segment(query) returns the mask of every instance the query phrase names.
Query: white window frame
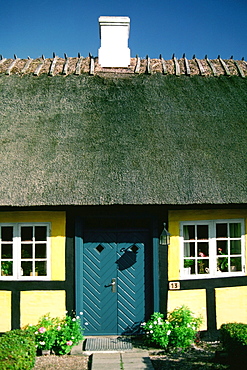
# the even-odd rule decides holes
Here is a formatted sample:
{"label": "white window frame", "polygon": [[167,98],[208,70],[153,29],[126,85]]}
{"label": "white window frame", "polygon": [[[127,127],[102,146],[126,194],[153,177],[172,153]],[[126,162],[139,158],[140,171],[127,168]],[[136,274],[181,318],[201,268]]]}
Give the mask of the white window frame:
{"label": "white window frame", "polygon": [[[246,269],[245,262],[245,226],[244,219],[216,219],[212,220],[206,220],[184,221],[180,221],[180,279],[198,279],[217,278],[228,277],[241,276],[245,276]],[[220,223],[241,223],[241,247],[242,267],[241,271],[222,272],[217,270],[217,259],[218,257],[216,251],[216,241],[221,239],[216,237],[216,224]],[[190,257],[184,257],[184,242],[186,242],[186,238],[184,240],[183,229],[186,225],[196,226],[201,225],[208,225],[208,230],[209,234],[207,239],[209,244],[209,269],[208,273],[202,274],[189,274],[185,272],[184,267],[184,259],[190,259]],[[228,240],[234,240],[234,238],[227,237]],[[196,256],[197,260],[201,258]],[[226,240],[226,238],[222,238],[222,240]]]}
{"label": "white window frame", "polygon": [[[26,222],[24,223],[0,223],[0,227],[9,227],[7,226],[13,227],[13,275],[9,276],[2,276],[0,273],[0,280],[27,280],[31,281],[36,280],[34,281],[41,280],[51,280],[51,261],[50,240],[51,224],[48,222]],[[47,229],[47,238],[46,242],[47,248],[47,255],[46,259],[47,265],[47,276],[23,276],[21,270],[21,227],[25,226],[30,227],[41,226],[45,226]]]}

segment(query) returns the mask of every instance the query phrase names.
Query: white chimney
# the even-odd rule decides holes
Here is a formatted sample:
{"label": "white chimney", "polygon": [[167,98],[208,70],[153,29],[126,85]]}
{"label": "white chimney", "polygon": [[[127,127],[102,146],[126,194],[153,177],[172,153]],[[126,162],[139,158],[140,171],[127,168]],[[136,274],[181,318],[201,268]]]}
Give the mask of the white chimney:
{"label": "white chimney", "polygon": [[103,67],[128,67],[130,64],[130,50],[128,47],[128,42],[130,26],[130,17],[108,16],[100,16],[99,19],[101,46],[98,51],[99,64]]}

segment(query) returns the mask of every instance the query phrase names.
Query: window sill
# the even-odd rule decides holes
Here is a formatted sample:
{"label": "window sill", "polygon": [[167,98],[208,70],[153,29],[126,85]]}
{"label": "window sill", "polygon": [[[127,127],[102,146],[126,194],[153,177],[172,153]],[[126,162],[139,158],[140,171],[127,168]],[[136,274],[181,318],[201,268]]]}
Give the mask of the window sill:
{"label": "window sill", "polygon": [[47,281],[52,280],[49,277],[45,276],[30,276],[17,278],[12,276],[0,276],[0,281]]}
{"label": "window sill", "polygon": [[243,272],[235,272],[233,273],[223,272],[213,275],[208,274],[196,275],[184,275],[180,276],[180,279],[183,280],[202,280],[218,278],[231,277],[245,276],[247,275]]}

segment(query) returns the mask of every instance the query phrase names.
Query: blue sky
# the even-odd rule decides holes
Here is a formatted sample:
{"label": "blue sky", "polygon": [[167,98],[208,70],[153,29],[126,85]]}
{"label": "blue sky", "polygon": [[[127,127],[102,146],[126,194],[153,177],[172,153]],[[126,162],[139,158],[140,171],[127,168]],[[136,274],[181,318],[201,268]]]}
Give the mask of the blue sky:
{"label": "blue sky", "polygon": [[77,56],[78,52],[87,57],[90,52],[93,56],[97,56],[100,45],[98,21],[99,16],[129,16],[131,20],[129,45],[132,57],[138,55],[144,58],[147,54],[152,58],[157,58],[161,54],[166,59],[170,59],[173,53],[179,58],[185,53],[189,60],[194,54],[199,58],[204,58],[206,53],[211,60],[220,55],[224,60],[233,55],[238,60],[244,57],[247,61],[247,0],[158,0],[154,1],[140,0],[111,1],[105,0],[0,0],[0,54],[7,58],[13,58],[14,53],[21,58],[37,58],[43,54],[46,58],[50,58],[54,52],[62,58],[65,52],[70,57]]}

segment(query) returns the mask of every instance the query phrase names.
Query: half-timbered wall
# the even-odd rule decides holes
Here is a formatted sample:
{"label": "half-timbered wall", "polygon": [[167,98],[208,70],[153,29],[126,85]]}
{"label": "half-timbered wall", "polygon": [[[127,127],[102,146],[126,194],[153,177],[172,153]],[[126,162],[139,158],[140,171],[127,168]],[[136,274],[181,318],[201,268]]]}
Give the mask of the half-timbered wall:
{"label": "half-timbered wall", "polygon": [[[35,324],[42,315],[49,313],[53,316],[64,316],[66,308],[66,295],[64,287],[65,275],[65,212],[47,212],[25,211],[23,212],[0,212],[0,223],[3,227],[13,225],[14,227],[19,224],[28,227],[31,225],[40,225],[44,224],[49,225],[49,248],[47,249],[48,269],[46,276],[22,276],[18,273],[18,277],[9,276],[1,272],[0,281],[0,304],[1,308],[0,323],[0,332],[8,331],[12,328],[21,327],[28,324]],[[1,261],[5,263],[5,256]],[[14,244],[14,249],[18,244]],[[18,234],[14,237],[18,238]]]}
{"label": "half-timbered wall", "polygon": [[[222,323],[237,321],[247,323],[247,317],[245,308],[247,304],[247,290],[246,261],[246,249],[247,211],[234,209],[224,210],[209,209],[207,210],[171,210],[169,213],[169,231],[171,234],[171,241],[168,252],[168,278],[169,282],[168,301],[167,307],[169,312],[179,305],[187,305],[197,314],[202,316],[204,321],[202,329],[213,331],[219,329]],[[199,274],[183,275],[183,262],[181,264],[183,243],[181,233],[181,225],[189,222],[194,223],[204,224],[212,222],[217,223],[223,222],[230,223],[231,219],[243,224],[242,246],[245,248],[242,255],[243,259],[243,267],[241,271],[231,272],[221,272],[219,266],[217,269],[217,261],[225,256],[217,255],[217,251],[213,251],[216,262],[216,276],[210,277],[210,271],[206,269],[206,273]],[[202,257],[201,261],[205,262],[208,258]]]}

